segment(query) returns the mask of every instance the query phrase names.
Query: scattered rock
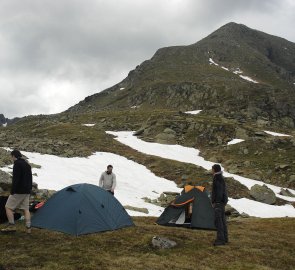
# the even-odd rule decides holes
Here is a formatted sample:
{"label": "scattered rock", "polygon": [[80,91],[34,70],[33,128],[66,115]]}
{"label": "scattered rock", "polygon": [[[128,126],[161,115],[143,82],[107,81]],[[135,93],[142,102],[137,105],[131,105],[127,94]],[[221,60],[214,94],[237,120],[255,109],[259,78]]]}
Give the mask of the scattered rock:
{"label": "scattered rock", "polygon": [[174,192],[166,191],[162,193],[168,196],[174,196],[174,197],[179,195],[179,193],[178,192]]}
{"label": "scattered rock", "polygon": [[240,216],[239,212],[234,208],[230,205],[228,203],[225,207],[225,213],[227,216],[236,217]]}
{"label": "scattered rock", "polygon": [[1,170],[0,171],[0,184],[11,184],[12,180],[11,176],[7,173]]}
{"label": "scattered rock", "polygon": [[176,246],[177,246],[177,244],[176,242],[164,237],[156,236],[154,236],[152,240],[152,245],[154,248],[167,249],[172,248]]}
{"label": "scattered rock", "polygon": [[250,190],[250,196],[255,199],[255,200],[263,203],[270,204],[270,205],[275,204],[276,200],[276,196],[274,192],[269,188],[265,185],[261,186],[257,184],[253,186],[252,186]]}
{"label": "scattered rock", "polygon": [[285,196],[291,197],[295,197],[295,195],[292,193],[287,189],[285,189],[281,188],[281,190],[279,194]]}
{"label": "scattered rock", "polygon": [[134,206],[125,205],[127,206],[124,206],[125,209],[137,212],[139,212],[147,214],[149,213],[148,209],[146,208],[132,207]]}
{"label": "scattered rock", "polygon": [[291,175],[289,178],[289,182],[295,182],[295,175]]}

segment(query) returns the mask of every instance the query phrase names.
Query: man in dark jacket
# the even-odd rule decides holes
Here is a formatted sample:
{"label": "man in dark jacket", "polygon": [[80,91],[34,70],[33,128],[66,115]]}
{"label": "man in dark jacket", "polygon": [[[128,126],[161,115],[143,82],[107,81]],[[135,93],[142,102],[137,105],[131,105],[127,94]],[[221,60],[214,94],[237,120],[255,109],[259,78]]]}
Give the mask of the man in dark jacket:
{"label": "man in dark jacket", "polygon": [[215,224],[217,231],[217,238],[214,243],[214,246],[224,245],[229,242],[228,241],[228,234],[225,213],[225,207],[228,201],[227,190],[226,186],[225,181],[222,175],[221,166],[217,164],[216,164],[212,166],[213,180],[213,184],[211,198],[212,205],[214,209],[215,213]]}
{"label": "man in dark jacket", "polygon": [[19,209],[24,211],[24,215],[26,224],[27,233],[31,233],[31,222],[29,208],[29,201],[30,195],[32,188],[32,175],[31,166],[22,158],[22,154],[17,150],[13,150],[11,153],[12,160],[14,161],[13,172],[13,177],[12,181],[11,194],[8,199],[6,205],[5,204],[7,218],[9,222],[7,227],[1,230],[1,232],[14,232],[16,231],[14,219],[14,213],[15,209]]}

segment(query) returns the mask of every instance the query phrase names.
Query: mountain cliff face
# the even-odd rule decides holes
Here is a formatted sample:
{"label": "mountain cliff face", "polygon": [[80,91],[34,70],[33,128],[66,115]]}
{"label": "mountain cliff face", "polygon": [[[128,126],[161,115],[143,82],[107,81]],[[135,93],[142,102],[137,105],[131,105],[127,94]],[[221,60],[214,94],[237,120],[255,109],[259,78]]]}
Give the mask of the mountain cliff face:
{"label": "mountain cliff face", "polygon": [[151,59],[144,62],[131,71],[123,81],[112,87],[102,92],[86,98],[78,104],[70,108],[68,112],[88,112],[118,109],[137,108],[147,109],[154,108],[177,109],[181,110],[202,109],[212,115],[235,118],[241,120],[251,119],[255,121],[278,121],[285,126],[294,128],[295,107],[295,44],[284,39],[263,33],[235,23],[225,25],[207,37],[196,43],[188,46],[176,46],[159,49]]}

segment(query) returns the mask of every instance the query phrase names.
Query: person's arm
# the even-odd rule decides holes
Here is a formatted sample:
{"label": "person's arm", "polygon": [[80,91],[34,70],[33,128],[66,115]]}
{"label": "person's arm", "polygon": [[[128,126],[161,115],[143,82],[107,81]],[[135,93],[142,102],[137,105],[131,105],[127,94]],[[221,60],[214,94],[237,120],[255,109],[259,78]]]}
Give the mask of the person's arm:
{"label": "person's arm", "polygon": [[216,182],[214,178],[213,180],[212,191],[211,196],[211,200],[212,206],[216,201],[216,190],[217,186],[216,188]]}
{"label": "person's arm", "polygon": [[99,187],[103,187],[104,174],[102,172],[99,182]]}
{"label": "person's arm", "polygon": [[113,180],[111,192],[112,191],[113,193],[116,187],[116,183],[117,185],[116,180],[116,176],[117,175],[113,174],[113,179],[111,180]]}
{"label": "person's arm", "polygon": [[13,177],[12,182],[11,193],[12,195],[16,193],[17,188],[21,181],[21,168],[20,164],[16,163],[15,163],[13,167]]}

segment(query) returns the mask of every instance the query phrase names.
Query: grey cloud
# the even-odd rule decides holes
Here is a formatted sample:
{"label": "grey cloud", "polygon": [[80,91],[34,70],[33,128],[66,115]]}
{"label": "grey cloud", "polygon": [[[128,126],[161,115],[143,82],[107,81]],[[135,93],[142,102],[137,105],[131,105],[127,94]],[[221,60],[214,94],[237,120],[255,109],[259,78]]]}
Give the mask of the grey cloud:
{"label": "grey cloud", "polygon": [[52,113],[61,111],[74,104],[86,96],[102,90],[120,81],[138,64],[151,57],[158,48],[173,45],[182,45],[194,43],[227,22],[234,21],[246,24],[251,27],[284,37],[294,41],[295,37],[293,32],[294,18],[294,6],[290,0],[222,0],[140,0],[126,0],[122,1],[108,0],[76,0],[44,1],[26,0],[21,1],[13,0],[1,0],[0,5],[0,113],[4,113],[10,117],[22,115],[41,113]]}

